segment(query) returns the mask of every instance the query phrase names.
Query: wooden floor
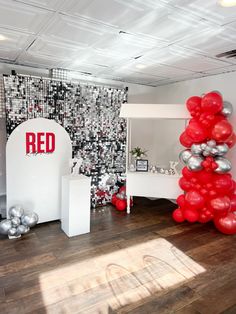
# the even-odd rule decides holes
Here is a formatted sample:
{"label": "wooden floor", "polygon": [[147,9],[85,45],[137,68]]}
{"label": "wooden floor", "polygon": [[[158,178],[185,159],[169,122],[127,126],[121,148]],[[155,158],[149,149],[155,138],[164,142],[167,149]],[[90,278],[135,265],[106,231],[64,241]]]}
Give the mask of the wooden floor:
{"label": "wooden floor", "polygon": [[236,312],[236,236],[225,236],[216,231],[212,224],[203,225],[199,224],[176,224],[172,221],[171,212],[175,205],[165,200],[152,201],[145,199],[136,199],[131,215],[116,211],[113,207],[100,208],[97,212],[92,212],[91,233],[69,239],[60,229],[60,222],[55,222],[39,225],[19,240],[9,240],[2,235],[0,239],[0,313],[20,314],[31,313],[141,313],[215,314],[219,313],[232,314]]}

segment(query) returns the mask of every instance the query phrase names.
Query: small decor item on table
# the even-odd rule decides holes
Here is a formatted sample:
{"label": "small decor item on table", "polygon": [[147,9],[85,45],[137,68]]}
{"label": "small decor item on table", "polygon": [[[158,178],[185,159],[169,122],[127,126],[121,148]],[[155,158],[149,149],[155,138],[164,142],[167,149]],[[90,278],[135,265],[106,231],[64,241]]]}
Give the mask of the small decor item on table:
{"label": "small decor item on table", "polygon": [[148,160],[141,159],[137,159],[136,162],[136,171],[145,172],[149,171],[148,170]]}
{"label": "small decor item on table", "polygon": [[75,157],[72,159],[70,159],[70,165],[71,171],[71,175],[75,176],[79,174],[80,174],[80,168],[83,162],[83,159],[79,157]]}
{"label": "small decor item on table", "polygon": [[146,156],[147,151],[143,150],[139,147],[134,147],[136,148],[133,148],[130,152],[132,156],[136,159],[139,159],[143,157],[144,156]]}
{"label": "small decor item on table", "polygon": [[22,234],[26,234],[30,229],[30,227],[34,227],[37,224],[38,220],[38,216],[36,213],[32,212],[25,212],[23,208],[19,205],[15,205],[17,206],[12,206],[9,210],[9,215],[10,219],[6,219],[0,222],[0,234],[7,235],[8,235],[9,239],[13,239],[21,237]]}

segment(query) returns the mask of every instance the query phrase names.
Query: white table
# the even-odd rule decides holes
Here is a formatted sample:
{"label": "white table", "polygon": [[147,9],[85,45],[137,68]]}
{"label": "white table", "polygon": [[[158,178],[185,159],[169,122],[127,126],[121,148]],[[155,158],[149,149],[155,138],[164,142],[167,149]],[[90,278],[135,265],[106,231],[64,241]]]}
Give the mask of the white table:
{"label": "white table", "polygon": [[176,199],[182,192],[178,184],[180,177],[179,175],[168,175],[156,173],[144,172],[126,172],[126,182],[127,204],[127,213],[130,214],[130,196],[136,196],[151,197],[172,199]]}
{"label": "white table", "polygon": [[90,194],[91,178],[83,175],[77,175],[75,176],[69,175],[62,177],[62,190],[61,213],[61,227],[64,232],[70,237],[83,234],[90,232]]}

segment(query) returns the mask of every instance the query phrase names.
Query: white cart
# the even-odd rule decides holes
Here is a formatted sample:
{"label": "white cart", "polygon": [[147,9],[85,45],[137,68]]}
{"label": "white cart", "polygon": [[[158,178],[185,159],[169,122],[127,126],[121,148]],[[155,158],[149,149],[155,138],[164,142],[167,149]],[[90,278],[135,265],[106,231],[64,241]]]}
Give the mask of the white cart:
{"label": "white cart", "polygon": [[[143,172],[145,173],[137,172],[133,172],[129,171],[129,166],[131,162],[130,157],[131,144],[132,124],[133,119],[172,119],[185,120],[185,126],[186,124],[186,120],[190,119],[190,115],[183,104],[130,104],[124,103],[121,108],[120,117],[127,118],[127,126],[126,169],[126,182],[127,204],[127,213],[130,213],[130,196],[138,196],[162,198],[176,199],[181,192],[178,183],[180,176],[176,175],[165,175],[157,173]],[[163,147],[165,144],[165,139],[163,139]],[[178,137],[179,133],[175,135]]]}

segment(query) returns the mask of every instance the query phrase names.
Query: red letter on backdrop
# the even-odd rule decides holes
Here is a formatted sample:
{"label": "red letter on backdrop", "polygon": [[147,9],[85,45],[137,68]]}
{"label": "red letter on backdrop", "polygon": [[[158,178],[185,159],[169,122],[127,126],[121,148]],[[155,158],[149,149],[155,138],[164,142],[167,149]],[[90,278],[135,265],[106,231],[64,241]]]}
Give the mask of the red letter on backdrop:
{"label": "red letter on backdrop", "polygon": [[42,145],[45,143],[41,138],[43,137],[45,133],[41,132],[38,132],[37,135],[37,153],[44,153],[45,151],[46,150],[42,149]]}
{"label": "red letter on backdrop", "polygon": [[46,153],[50,153],[54,152],[55,148],[55,134],[53,133],[48,132],[47,134],[46,132]]}
{"label": "red letter on backdrop", "polygon": [[30,132],[26,132],[26,154],[32,153],[36,153],[36,147],[35,142],[36,138],[35,133]]}

